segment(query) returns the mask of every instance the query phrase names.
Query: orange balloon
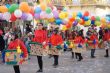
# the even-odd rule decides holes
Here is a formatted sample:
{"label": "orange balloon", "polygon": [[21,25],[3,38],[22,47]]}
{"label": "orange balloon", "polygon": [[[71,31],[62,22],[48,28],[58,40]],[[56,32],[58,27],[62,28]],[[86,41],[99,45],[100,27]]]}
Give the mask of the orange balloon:
{"label": "orange balloon", "polygon": [[8,12],[8,8],[5,6],[0,6],[0,12],[5,13],[3,12]]}
{"label": "orange balloon", "polygon": [[43,11],[45,11],[47,6],[46,3],[41,3],[40,6]]}
{"label": "orange balloon", "polygon": [[103,18],[101,20],[102,23],[105,23],[107,21],[105,20],[107,19]]}
{"label": "orange balloon", "polygon": [[27,2],[23,2],[21,3],[19,8],[24,12],[28,13],[30,10],[30,8]]}

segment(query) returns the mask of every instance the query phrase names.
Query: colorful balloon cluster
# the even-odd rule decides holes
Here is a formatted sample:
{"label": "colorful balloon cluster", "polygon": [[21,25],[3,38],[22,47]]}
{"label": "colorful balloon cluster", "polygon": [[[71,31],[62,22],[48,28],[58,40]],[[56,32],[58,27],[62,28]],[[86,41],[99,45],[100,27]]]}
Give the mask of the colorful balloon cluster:
{"label": "colorful balloon cluster", "polygon": [[48,20],[49,23],[54,23],[58,25],[62,24],[61,29],[64,30],[71,28],[72,26],[76,26],[78,24],[85,26],[95,25],[97,26],[101,26],[99,25],[103,24],[103,27],[106,22],[110,22],[110,18],[109,17],[101,18],[98,16],[90,16],[90,13],[87,11],[83,12],[85,13],[80,12],[76,13],[77,12],[70,13],[68,12],[68,8],[66,7],[64,7],[62,11],[56,10],[58,9],[54,6],[48,6],[47,4],[43,3],[41,3],[41,4],[34,7],[29,6],[27,2],[23,2],[18,5],[19,4],[13,4],[11,5],[7,4],[4,6],[0,6],[0,20],[12,21],[13,22],[17,20],[15,19],[21,19],[26,21],[30,21],[34,19],[33,18],[37,20],[42,19]]}

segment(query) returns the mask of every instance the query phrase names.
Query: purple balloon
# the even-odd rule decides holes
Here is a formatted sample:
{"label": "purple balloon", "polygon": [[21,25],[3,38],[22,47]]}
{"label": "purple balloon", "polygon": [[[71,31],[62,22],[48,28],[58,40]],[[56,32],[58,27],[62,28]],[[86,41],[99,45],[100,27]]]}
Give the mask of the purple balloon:
{"label": "purple balloon", "polygon": [[59,12],[56,10],[52,11],[52,12],[55,18],[58,18],[59,16]]}
{"label": "purple balloon", "polygon": [[0,19],[2,19],[3,15],[4,14],[0,13]]}
{"label": "purple balloon", "polygon": [[40,19],[40,14],[36,14],[38,13],[34,14],[34,18],[36,19]]}
{"label": "purple balloon", "polygon": [[21,17],[22,20],[26,20],[28,17],[29,16],[25,13],[23,13]]}
{"label": "purple balloon", "polygon": [[78,21],[74,21],[73,24],[73,26],[76,26],[78,23]]}

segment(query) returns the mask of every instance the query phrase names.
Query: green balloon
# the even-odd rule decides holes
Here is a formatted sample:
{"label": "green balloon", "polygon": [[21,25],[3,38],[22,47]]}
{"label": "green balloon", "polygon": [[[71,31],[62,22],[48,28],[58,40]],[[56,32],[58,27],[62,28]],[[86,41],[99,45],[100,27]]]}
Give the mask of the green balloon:
{"label": "green balloon", "polygon": [[95,25],[98,26],[102,25],[101,24],[101,22],[99,21],[95,21]]}
{"label": "green balloon", "polygon": [[12,4],[9,9],[9,12],[12,13],[17,9],[19,8],[19,5],[17,4]]}
{"label": "green balloon", "polygon": [[100,17],[98,15],[96,18],[97,21],[100,21]]}
{"label": "green balloon", "polygon": [[46,13],[49,14],[52,12],[51,8],[49,7],[46,8]]}

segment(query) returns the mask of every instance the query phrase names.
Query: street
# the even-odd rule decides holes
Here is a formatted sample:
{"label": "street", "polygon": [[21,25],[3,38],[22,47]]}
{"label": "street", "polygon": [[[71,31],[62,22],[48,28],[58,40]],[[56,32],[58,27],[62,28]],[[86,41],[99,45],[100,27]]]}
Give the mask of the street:
{"label": "street", "polygon": [[[82,54],[82,55],[84,59],[80,62],[79,63],[76,59],[72,59],[71,57],[71,53],[70,52],[66,52],[62,54],[59,58],[59,66],[56,68],[55,68],[52,66],[53,62],[53,58],[50,58],[49,60],[48,56],[44,57],[43,58],[44,68],[43,73],[110,73],[110,58],[106,58],[104,57],[105,51],[106,50],[96,50],[96,58],[92,59],[90,57],[90,51],[87,51]],[[38,69],[37,57],[35,56],[31,56],[31,58],[28,65],[26,65],[20,66],[21,72],[22,73],[36,73],[36,72]],[[13,67],[11,66],[6,65],[2,64],[0,66],[0,73],[14,73]]]}

